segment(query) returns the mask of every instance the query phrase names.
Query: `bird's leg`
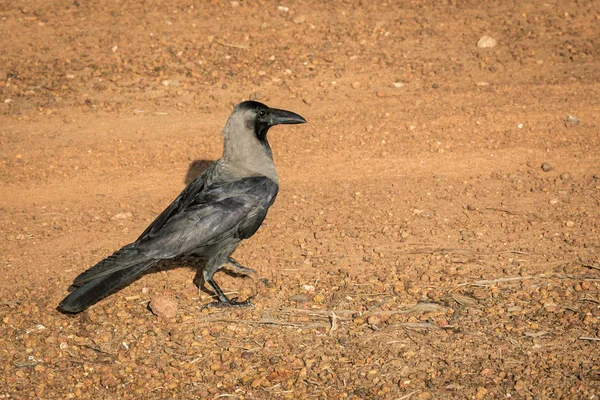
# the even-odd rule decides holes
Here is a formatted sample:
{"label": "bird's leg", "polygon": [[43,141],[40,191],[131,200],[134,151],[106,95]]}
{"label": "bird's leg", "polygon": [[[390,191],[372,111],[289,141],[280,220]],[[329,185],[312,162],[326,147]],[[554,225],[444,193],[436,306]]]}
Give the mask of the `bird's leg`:
{"label": "bird's leg", "polygon": [[214,290],[219,300],[218,302],[209,303],[203,306],[202,309],[210,307],[237,307],[239,308],[254,307],[253,303],[251,303],[251,297],[243,301],[237,301],[237,297],[232,299],[229,299],[214,280],[205,270],[203,273],[204,281],[208,283]]}
{"label": "bird's leg", "polygon": [[239,273],[246,275],[249,275],[257,273],[254,269],[246,267],[237,262],[236,260],[231,257],[228,257],[228,263],[233,267],[232,269]]}

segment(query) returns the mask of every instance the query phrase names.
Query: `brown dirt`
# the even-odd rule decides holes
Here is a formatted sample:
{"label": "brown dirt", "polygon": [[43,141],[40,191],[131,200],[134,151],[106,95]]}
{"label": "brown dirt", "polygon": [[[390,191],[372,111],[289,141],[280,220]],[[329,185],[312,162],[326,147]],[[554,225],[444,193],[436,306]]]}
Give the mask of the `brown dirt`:
{"label": "brown dirt", "polygon": [[[1,257],[0,308],[0,399],[149,398],[370,398],[411,399],[560,398],[595,399],[600,395],[600,134],[600,3],[596,1],[485,2],[453,0],[442,2],[283,2],[287,12],[273,2],[97,1],[52,2],[39,0],[0,2],[0,245]],[[54,311],[74,276],[138,235],[183,187],[189,171],[221,155],[220,131],[234,103],[250,97],[303,114],[311,124],[273,129],[270,136],[281,180],[280,194],[263,227],[236,252],[236,258],[260,272],[255,279],[218,274],[220,284],[241,297],[255,295],[255,310],[199,310],[211,297],[192,286],[193,270],[166,265],[75,318]],[[159,319],[147,309],[154,295],[176,300],[177,317]],[[475,45],[482,34],[497,38],[497,47],[480,49]],[[579,125],[564,122],[570,114],[580,119]]]}

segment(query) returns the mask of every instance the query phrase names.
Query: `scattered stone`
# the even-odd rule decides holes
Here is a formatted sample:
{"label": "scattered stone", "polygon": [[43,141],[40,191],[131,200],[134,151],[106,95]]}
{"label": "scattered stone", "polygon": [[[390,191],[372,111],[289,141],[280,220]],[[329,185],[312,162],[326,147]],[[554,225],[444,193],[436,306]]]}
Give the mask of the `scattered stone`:
{"label": "scattered stone", "polygon": [[485,87],[490,86],[490,83],[489,82],[481,81],[480,82],[476,82],[475,85],[479,87]]}
{"label": "scattered stone", "polygon": [[542,170],[545,172],[547,172],[552,171],[553,167],[548,163],[544,162],[541,166]]}
{"label": "scattered stone", "polygon": [[304,294],[298,294],[291,296],[289,299],[289,301],[297,302],[298,303],[304,303],[310,301],[310,297]]}
{"label": "scattered stone", "polygon": [[568,227],[574,227],[575,225],[575,223],[573,221],[569,220],[570,221],[566,221],[565,225]]}
{"label": "scattered stone", "polygon": [[177,302],[170,297],[162,296],[156,296],[151,299],[149,305],[150,309],[153,314],[160,318],[171,318],[176,316],[177,312]]}
{"label": "scattered stone", "polygon": [[489,36],[485,35],[478,40],[477,45],[478,48],[492,48],[496,46],[497,45],[497,41],[493,38]]}
{"label": "scattered stone", "polygon": [[263,99],[263,96],[261,92],[257,91],[255,92],[253,92],[250,96],[250,100],[252,100],[259,101]]}
{"label": "scattered stone", "polygon": [[313,300],[318,303],[320,303],[324,301],[325,297],[321,294],[318,294],[314,296]]}
{"label": "scattered stone", "polygon": [[130,212],[122,212],[124,213],[119,213],[115,214],[112,218],[113,220],[118,219],[127,219],[132,217],[134,215]]}
{"label": "scattered stone", "polygon": [[564,172],[560,175],[560,179],[563,180],[570,180],[572,176],[571,175],[569,172]]}
{"label": "scattered stone", "polygon": [[559,203],[559,199],[554,198],[549,201],[549,202],[551,205],[555,205],[555,204]]}
{"label": "scattered stone", "polygon": [[358,89],[360,87],[360,83],[358,82],[353,82],[351,85],[353,89]]}
{"label": "scattered stone", "polygon": [[475,398],[479,400],[482,399],[484,399],[488,391],[488,390],[483,387],[478,387],[476,393]]}
{"label": "scattered stone", "polygon": [[526,387],[525,383],[521,380],[517,380],[514,386],[514,390],[518,392],[521,392],[525,390],[526,388]]}
{"label": "scattered stone", "polygon": [[302,15],[299,16],[294,18],[293,21],[296,24],[301,24],[305,22],[306,20],[306,16]]}
{"label": "scattered stone", "polygon": [[406,378],[401,378],[398,383],[399,387],[401,388],[405,388],[409,386],[411,382],[411,379],[404,377]]}
{"label": "scattered stone", "polygon": [[400,82],[394,82],[393,85],[395,88],[399,88],[404,86],[404,83]]}
{"label": "scattered stone", "polygon": [[574,116],[570,115],[569,114],[564,122],[566,127],[567,126],[576,126],[579,124],[580,120]]}
{"label": "scattered stone", "polygon": [[176,87],[180,86],[180,82],[177,80],[164,80],[160,82],[163,86],[172,87]]}

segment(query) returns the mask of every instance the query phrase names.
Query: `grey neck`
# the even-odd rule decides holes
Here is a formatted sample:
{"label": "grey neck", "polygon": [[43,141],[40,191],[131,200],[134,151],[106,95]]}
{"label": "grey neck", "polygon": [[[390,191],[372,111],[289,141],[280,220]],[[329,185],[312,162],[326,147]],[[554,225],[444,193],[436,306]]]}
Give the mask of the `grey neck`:
{"label": "grey neck", "polygon": [[245,118],[232,118],[230,117],[223,131],[224,141],[224,148],[223,155],[218,162],[218,168],[233,179],[237,179],[254,176],[264,176],[278,183],[278,178],[269,144],[266,140],[259,140],[254,132],[254,127],[246,125]]}

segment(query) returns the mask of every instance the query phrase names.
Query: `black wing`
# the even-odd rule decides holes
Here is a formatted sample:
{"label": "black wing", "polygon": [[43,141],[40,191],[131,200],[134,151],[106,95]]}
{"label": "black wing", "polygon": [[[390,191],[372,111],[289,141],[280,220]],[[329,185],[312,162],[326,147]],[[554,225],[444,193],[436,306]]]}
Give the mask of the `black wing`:
{"label": "black wing", "polygon": [[141,240],[146,236],[154,234],[164,226],[169,219],[183,210],[189,205],[204,188],[207,180],[215,168],[216,162],[210,165],[200,176],[190,183],[166,209],[152,222],[138,238],[136,242]]}
{"label": "black wing", "polygon": [[175,257],[201,247],[209,246],[230,238],[244,239],[250,237],[258,228],[266,215],[268,209],[275,199],[279,186],[273,181],[265,177],[252,177],[230,182],[223,182],[207,186],[197,194],[192,201],[188,199],[186,207],[179,206],[159,228],[152,230],[137,242],[136,248],[146,256],[156,259],[162,259]]}

